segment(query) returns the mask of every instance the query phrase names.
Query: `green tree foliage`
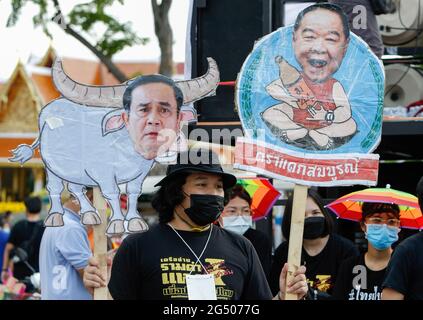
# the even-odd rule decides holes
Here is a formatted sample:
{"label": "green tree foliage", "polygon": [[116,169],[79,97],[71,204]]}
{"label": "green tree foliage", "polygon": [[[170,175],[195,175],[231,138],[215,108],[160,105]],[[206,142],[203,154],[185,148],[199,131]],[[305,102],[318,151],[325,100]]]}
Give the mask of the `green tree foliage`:
{"label": "green tree foliage", "polygon": [[[96,46],[105,56],[110,57],[127,47],[137,44],[144,44],[149,40],[146,38],[140,38],[132,29],[131,23],[122,23],[118,21],[106,12],[107,7],[113,4],[116,0],[97,0],[75,6],[69,15],[69,25],[78,26],[86,32],[90,32],[94,28],[96,24],[103,24],[106,28],[105,32],[101,35],[99,35]],[[119,3],[124,4],[124,0],[117,0]]]}

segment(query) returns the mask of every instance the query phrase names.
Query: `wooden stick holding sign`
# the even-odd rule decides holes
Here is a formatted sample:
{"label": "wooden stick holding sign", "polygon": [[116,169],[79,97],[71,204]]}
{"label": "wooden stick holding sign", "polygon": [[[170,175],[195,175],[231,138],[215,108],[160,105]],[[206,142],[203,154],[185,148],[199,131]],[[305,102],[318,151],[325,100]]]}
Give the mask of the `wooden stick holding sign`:
{"label": "wooden stick holding sign", "polygon": [[[296,184],[294,188],[293,204],[290,231],[288,255],[288,271],[287,275],[285,292],[287,292],[288,287],[288,283],[293,279],[293,275],[296,270],[300,267],[301,263],[301,259],[303,239],[303,235],[305,215],[307,196],[308,187],[306,186]],[[285,300],[298,300],[297,294],[286,293]]]}
{"label": "wooden stick holding sign", "polygon": [[[377,185],[379,155],[372,154],[381,140],[385,75],[381,61],[359,37],[348,30],[348,18],[339,6],[333,6],[327,3],[319,3],[307,7],[298,14],[295,24],[278,29],[258,40],[244,62],[237,78],[235,92],[235,100],[245,137],[238,137],[235,148],[234,168],[254,172],[272,178],[296,184],[294,198],[288,256],[288,282],[300,264],[307,192],[306,186],[324,186]],[[328,49],[321,41],[326,35],[334,32],[339,35],[333,48],[333,61],[317,60],[312,63],[305,56],[312,46],[322,46]],[[320,35],[309,42],[302,34],[310,28]],[[316,63],[320,63],[319,73],[316,70]],[[291,295],[287,295],[287,299],[297,299]],[[264,83],[263,74],[269,75]]]}
{"label": "wooden stick holding sign", "polygon": [[[99,265],[101,273],[105,275],[107,280],[107,241],[106,230],[107,228],[106,203],[98,187],[93,189],[93,196],[94,206],[98,211],[101,218],[101,224],[93,226],[94,238],[94,257],[99,261]],[[100,288],[94,288],[94,300],[108,300],[108,287],[102,287]]]}

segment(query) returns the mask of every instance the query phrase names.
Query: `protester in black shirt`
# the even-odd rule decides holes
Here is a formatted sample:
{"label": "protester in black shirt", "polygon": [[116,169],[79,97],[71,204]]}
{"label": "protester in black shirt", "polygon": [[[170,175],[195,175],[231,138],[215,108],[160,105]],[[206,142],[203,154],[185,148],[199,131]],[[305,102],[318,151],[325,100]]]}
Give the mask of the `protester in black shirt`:
{"label": "protester in black shirt", "polygon": [[259,257],[262,266],[267,278],[269,277],[272,253],[272,244],[268,236],[264,233],[258,230],[252,229],[252,217],[251,206],[252,200],[250,196],[243,186],[237,185],[228,192],[227,203],[223,212],[219,219],[220,226],[227,230],[232,231],[245,237],[251,242]]}
{"label": "protester in black shirt", "polygon": [[[14,257],[14,249],[20,247],[28,254],[28,262],[30,266],[37,271],[39,270],[39,250],[42,237],[44,230],[43,223],[40,219],[40,213],[42,205],[41,200],[37,197],[31,197],[24,201],[26,209],[26,219],[17,223],[12,227],[8,241],[4,253],[1,277],[4,282],[8,276],[8,268],[10,259]],[[13,276],[19,280],[23,280],[28,276],[32,275],[33,271],[23,262],[20,261],[13,264]]]}
{"label": "protester in black shirt", "polygon": [[362,206],[362,213],[361,228],[365,233],[368,240],[368,251],[358,257],[353,257],[346,260],[342,263],[338,273],[333,294],[335,299],[344,300],[381,300],[382,285],[387,267],[392,253],[392,244],[398,240],[398,235],[400,223],[400,210],[398,205],[389,203],[375,203],[365,202]]}
{"label": "protester in black shirt", "polygon": [[[383,283],[382,300],[423,300],[423,232],[421,232],[406,239],[396,247],[387,268],[385,280]],[[417,188],[417,194],[421,210],[423,211],[423,176],[418,183]]]}
{"label": "protester in black shirt", "polygon": [[[318,300],[331,299],[331,294],[336,278],[337,272],[342,261],[350,257],[358,255],[358,251],[352,242],[334,233],[333,232],[334,224],[332,218],[322,205],[322,201],[319,195],[311,189],[309,189],[307,199],[305,216],[302,254],[301,261],[307,268],[306,273],[307,280],[310,288],[308,299],[314,299]],[[278,279],[278,275],[283,265],[287,262],[288,254],[289,242],[285,241],[275,250],[270,277],[270,286],[273,293],[277,291]],[[289,239],[293,202],[293,196],[288,198],[282,224],[282,233],[285,239]]]}
{"label": "protester in black shirt", "polygon": [[[141,234],[135,234],[126,238],[116,254],[112,265],[111,276],[108,286],[113,299],[192,299],[204,296],[206,291],[218,299],[273,299],[257,255],[251,243],[243,237],[214,225],[223,210],[224,198],[224,190],[233,186],[237,179],[232,175],[223,172],[216,155],[205,150],[191,150],[178,156],[177,164],[168,166],[167,176],[157,184],[161,186],[151,205],[159,212],[160,224]],[[84,273],[84,284],[89,290],[106,284],[105,277],[101,273],[96,260],[92,258]],[[301,267],[295,272],[295,277],[288,290],[301,298],[307,293],[307,286],[304,274],[305,268]],[[274,299],[285,299],[286,265],[280,276],[280,291]],[[201,284],[202,290],[194,290],[199,281],[207,283],[206,288]]]}

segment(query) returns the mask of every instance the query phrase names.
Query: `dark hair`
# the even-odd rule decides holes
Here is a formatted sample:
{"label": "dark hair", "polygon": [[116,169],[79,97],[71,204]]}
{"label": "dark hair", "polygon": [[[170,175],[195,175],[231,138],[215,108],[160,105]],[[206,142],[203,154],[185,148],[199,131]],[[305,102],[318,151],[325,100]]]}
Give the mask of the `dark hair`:
{"label": "dark hair", "polygon": [[225,198],[225,205],[235,198],[238,197],[244,200],[251,206],[252,200],[250,196],[243,186],[238,184],[236,185],[227,191]]}
{"label": "dark hair", "polygon": [[309,6],[302,11],[300,13],[297,17],[294,26],[294,31],[297,31],[305,15],[310,12],[320,9],[324,9],[335,13],[339,16],[342,22],[344,35],[345,35],[346,39],[349,39],[350,34],[348,18],[341,8],[337,5],[328,3],[320,3]]}
{"label": "dark hair", "polygon": [[39,197],[29,197],[24,200],[24,203],[28,213],[32,214],[36,214],[40,213],[42,205],[41,201]]}
{"label": "dark hair", "polygon": [[419,205],[422,212],[423,210],[423,176],[422,176],[417,184],[416,191],[416,196],[417,194]]}
{"label": "dark hair", "polygon": [[398,219],[400,215],[400,210],[398,205],[396,204],[390,203],[368,202],[363,202],[362,207],[362,222],[364,222],[365,218],[370,215],[373,215],[379,213],[390,213],[394,214]]}
{"label": "dark hair", "polygon": [[123,105],[125,110],[129,113],[132,100],[132,94],[133,90],[140,86],[152,83],[162,83],[172,88],[174,92],[177,105],[177,109],[179,113],[181,107],[183,103],[183,94],[181,90],[175,83],[172,79],[162,75],[146,75],[144,76],[140,76],[134,79],[129,81],[127,88],[125,90],[123,97]]}
{"label": "dark hair", "polygon": [[187,177],[192,173],[188,172],[184,172],[175,176],[175,178],[171,180],[167,183],[160,187],[160,188],[154,195],[151,203],[153,208],[158,212],[159,216],[159,223],[164,224],[170,222],[173,218],[174,210],[177,205],[181,204],[184,198],[184,195],[182,191],[182,187],[185,183]]}
{"label": "dark hair", "polygon": [[[159,223],[164,224],[170,222],[173,218],[174,210],[177,205],[181,204],[184,199],[184,194],[182,190],[182,186],[186,183],[186,178],[190,175],[197,172],[193,171],[184,171],[177,174],[170,180],[161,186],[160,188],[154,195],[151,202],[153,208],[158,212],[159,216]],[[224,191],[225,199],[226,199],[228,192],[227,188]]]}
{"label": "dark hair", "polygon": [[[325,225],[324,235],[332,234],[334,230],[334,222],[331,216],[324,207],[322,199],[317,192],[312,189],[308,189],[307,196],[313,199],[315,203],[316,203],[323,214],[326,222]],[[282,233],[285,239],[289,241],[291,222],[293,203],[293,195],[290,195],[288,198],[282,221]]]}
{"label": "dark hair", "polygon": [[10,217],[12,213],[12,212],[8,210],[9,211],[7,211],[0,215],[0,228],[3,228],[6,223],[6,222]]}

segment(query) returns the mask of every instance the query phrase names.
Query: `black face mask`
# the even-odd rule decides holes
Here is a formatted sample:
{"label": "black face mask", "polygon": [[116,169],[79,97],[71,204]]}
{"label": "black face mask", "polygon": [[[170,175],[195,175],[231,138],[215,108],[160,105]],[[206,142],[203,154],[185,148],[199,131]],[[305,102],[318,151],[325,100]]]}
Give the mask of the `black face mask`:
{"label": "black face mask", "polygon": [[184,210],[188,216],[196,225],[201,226],[205,226],[217,220],[221,214],[224,208],[224,197],[214,195],[190,194],[191,206]]}
{"label": "black face mask", "polygon": [[325,235],[325,229],[326,221],[325,217],[310,217],[305,219],[304,226],[304,233],[303,238],[309,240],[316,239]]}

